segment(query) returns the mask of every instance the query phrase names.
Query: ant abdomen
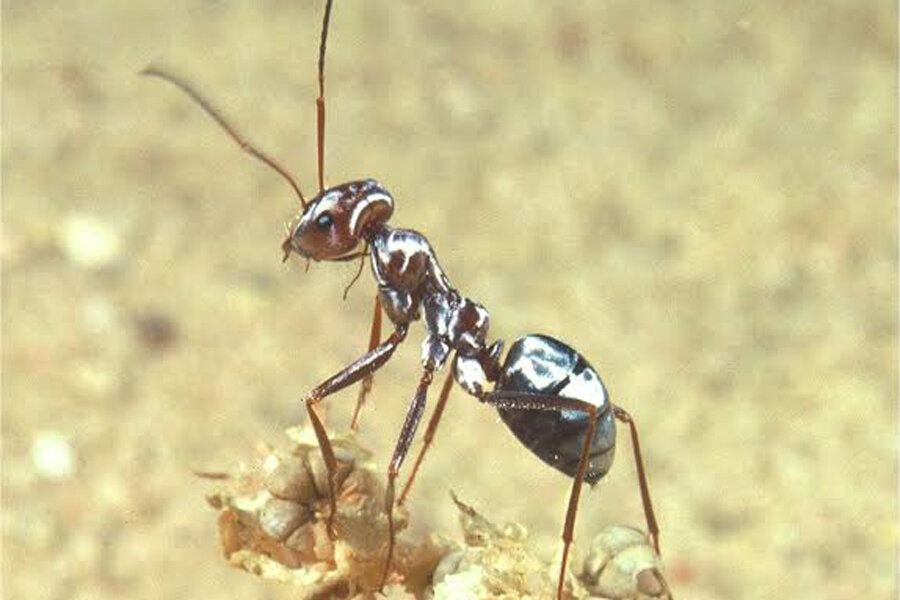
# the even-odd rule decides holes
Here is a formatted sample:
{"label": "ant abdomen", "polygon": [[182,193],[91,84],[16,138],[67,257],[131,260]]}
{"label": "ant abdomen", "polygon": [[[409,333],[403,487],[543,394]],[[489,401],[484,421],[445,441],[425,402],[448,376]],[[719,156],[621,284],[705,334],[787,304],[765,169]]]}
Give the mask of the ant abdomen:
{"label": "ant abdomen", "polygon": [[[520,338],[512,343],[503,365],[494,391],[533,394],[542,397],[562,397],[580,400],[597,408],[599,418],[583,480],[591,484],[595,483],[607,473],[613,461],[615,444],[615,420],[606,390],[598,374],[582,355],[561,341],[545,335],[531,334]],[[534,410],[497,406],[501,418],[521,442],[544,462],[571,477],[575,477],[591,417],[586,410]]]}

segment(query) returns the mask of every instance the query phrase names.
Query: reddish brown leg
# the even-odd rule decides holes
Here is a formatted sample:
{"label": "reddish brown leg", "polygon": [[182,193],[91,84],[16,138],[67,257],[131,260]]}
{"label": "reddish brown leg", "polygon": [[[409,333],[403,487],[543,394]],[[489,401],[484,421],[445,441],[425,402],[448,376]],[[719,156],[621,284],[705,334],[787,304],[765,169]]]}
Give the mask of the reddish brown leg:
{"label": "reddish brown leg", "polygon": [[453,372],[451,368],[447,375],[438,400],[425,432],[422,446],[419,451],[411,471],[407,479],[398,501],[398,505],[402,505],[405,501],[422,462],[424,456],[431,444],[439,422],[442,416],[453,382]]}
{"label": "reddish brown leg", "polygon": [[359,381],[374,372],[389,360],[396,348],[406,337],[408,326],[403,325],[398,327],[387,340],[317,386],[305,399],[306,408],[317,438],[328,473],[330,504],[331,512],[327,522],[329,534],[334,536],[333,523],[336,512],[336,491],[334,487],[334,478],[337,468],[337,462],[322,419],[317,406],[321,400],[338,391]]}
{"label": "reddish brown leg", "polygon": [[570,496],[562,534],[563,550],[557,589],[557,600],[562,600],[568,556],[573,538],[574,526],[583,479],[590,453],[591,446],[601,414],[593,404],[579,400],[553,395],[534,394],[525,392],[500,391],[486,394],[480,399],[486,402],[502,408],[533,410],[548,410],[553,411],[576,410],[588,414],[590,419]]}
{"label": "reddish brown leg", "polygon": [[613,405],[614,414],[616,418],[629,426],[635,463],[638,476],[643,508],[648,529],[655,551],[660,557],[659,538],[659,529],[651,501],[648,482],[641,453],[639,439],[636,425],[629,413],[619,406]]}
{"label": "reddish brown leg", "polygon": [[426,366],[419,383],[417,390],[408,407],[406,417],[395,447],[388,471],[384,502],[384,506],[388,521],[388,546],[384,569],[380,586],[383,587],[387,580],[390,570],[395,542],[395,536],[393,522],[393,509],[396,478],[413,440],[417,428],[425,409],[427,392],[433,378],[433,367]]}
{"label": "reddish brown leg", "polygon": [[[373,379],[373,375],[369,374],[364,377],[360,387],[356,405],[350,426],[351,431],[357,431],[359,418],[361,410],[372,387]],[[381,332],[382,313],[379,296],[376,293],[375,300],[373,319],[370,332],[369,349],[370,353],[379,344]]]}

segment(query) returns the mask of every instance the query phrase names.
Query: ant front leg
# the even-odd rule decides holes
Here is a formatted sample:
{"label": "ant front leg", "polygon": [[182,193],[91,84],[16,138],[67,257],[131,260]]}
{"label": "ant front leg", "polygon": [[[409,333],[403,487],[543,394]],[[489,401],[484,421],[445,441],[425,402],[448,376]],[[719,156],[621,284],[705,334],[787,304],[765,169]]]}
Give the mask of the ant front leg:
{"label": "ant front leg", "polygon": [[381,588],[385,585],[390,571],[395,541],[393,522],[393,509],[396,478],[413,440],[416,430],[424,412],[426,404],[427,391],[433,379],[434,366],[428,363],[425,368],[416,391],[408,407],[406,417],[400,432],[388,470],[384,501],[388,524],[388,530],[389,536],[387,553],[381,583]]}
{"label": "ant front leg", "polygon": [[562,534],[563,550],[557,589],[557,600],[562,600],[568,555],[572,540],[577,509],[584,476],[588,462],[592,443],[596,432],[600,416],[608,409],[608,404],[601,407],[601,413],[594,404],[580,400],[554,395],[512,391],[495,391],[483,395],[480,399],[499,408],[522,410],[567,411],[577,411],[589,415],[589,424],[585,435],[582,449],[571,491]]}
{"label": "ant front leg", "polygon": [[[358,395],[356,407],[354,411],[350,426],[351,431],[355,432],[358,428],[358,423],[361,410],[372,387],[373,379],[373,374],[370,373],[363,378]],[[379,344],[381,332],[382,314],[380,299],[376,292],[373,319],[370,332],[369,348],[369,352],[373,351]]]}
{"label": "ant front leg", "polygon": [[317,438],[328,473],[330,507],[331,511],[327,524],[329,535],[334,536],[333,523],[336,513],[336,492],[334,488],[334,478],[337,468],[337,462],[321,416],[316,406],[322,400],[328,396],[369,376],[386,363],[407,334],[408,325],[404,324],[398,326],[387,340],[320,384],[307,395],[305,403],[309,417]]}

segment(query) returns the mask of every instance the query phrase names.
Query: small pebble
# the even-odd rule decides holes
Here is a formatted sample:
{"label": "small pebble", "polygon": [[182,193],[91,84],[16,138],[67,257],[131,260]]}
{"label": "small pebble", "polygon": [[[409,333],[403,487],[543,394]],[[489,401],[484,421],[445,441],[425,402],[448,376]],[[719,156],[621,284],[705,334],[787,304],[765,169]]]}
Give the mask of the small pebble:
{"label": "small pebble", "polygon": [[636,587],[638,592],[643,595],[653,597],[661,597],[666,593],[666,588],[658,570],[654,568],[648,568],[639,572],[636,577]]}
{"label": "small pebble", "polygon": [[48,431],[39,433],[31,444],[31,456],[32,462],[38,474],[47,479],[55,481],[63,481],[71,478],[75,471],[75,459],[73,449],[67,440],[57,432]]}
{"label": "small pebble", "polygon": [[613,557],[628,548],[635,546],[642,546],[647,545],[647,536],[642,532],[630,527],[615,525],[606,528],[594,537],[591,543],[590,549],[584,561],[583,571],[585,579],[591,585],[595,585],[602,571]]}
{"label": "small pebble", "polygon": [[[307,455],[308,459],[308,466],[311,473],[314,484],[320,498],[328,498],[330,494],[330,490],[328,480],[328,470],[325,464],[324,460],[319,452],[311,452]],[[334,482],[336,496],[340,490],[350,471],[353,466],[339,461],[334,476]]]}
{"label": "small pebble", "polygon": [[[657,586],[650,585],[654,583],[648,579],[648,573],[658,568],[657,558],[649,546],[637,545],[627,548],[617,553],[606,566],[598,578],[597,588],[605,594],[615,598],[626,597],[635,593],[639,582],[648,590],[663,590],[662,584],[657,581]],[[639,581],[638,574],[642,574]]]}
{"label": "small pebble", "polygon": [[166,313],[154,311],[149,311],[136,314],[133,318],[138,339],[144,348],[153,351],[163,351],[172,347],[177,341],[179,333],[177,323]]}
{"label": "small pebble", "polygon": [[120,237],[111,225],[87,215],[75,215],[67,218],[62,227],[60,243],[65,256],[77,266],[88,269],[97,269],[107,267],[115,263],[120,255],[121,249]]}
{"label": "small pebble", "polygon": [[317,496],[312,477],[300,458],[292,456],[279,457],[277,465],[272,469],[266,480],[266,487],[274,496],[298,502],[310,502],[315,500]]}
{"label": "small pebble", "polygon": [[309,510],[304,505],[277,498],[269,498],[259,515],[260,526],[265,534],[280,541],[284,541],[289,536],[310,518]]}

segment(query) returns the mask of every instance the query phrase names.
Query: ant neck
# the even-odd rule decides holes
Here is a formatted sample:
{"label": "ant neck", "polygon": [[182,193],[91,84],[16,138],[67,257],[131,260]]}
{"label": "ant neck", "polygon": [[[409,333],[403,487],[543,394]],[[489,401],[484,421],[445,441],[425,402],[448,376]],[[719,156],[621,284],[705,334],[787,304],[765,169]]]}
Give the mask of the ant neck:
{"label": "ant neck", "polygon": [[362,238],[370,248],[373,246],[376,239],[388,234],[393,230],[385,223],[381,222],[377,222],[365,228],[361,235]]}

